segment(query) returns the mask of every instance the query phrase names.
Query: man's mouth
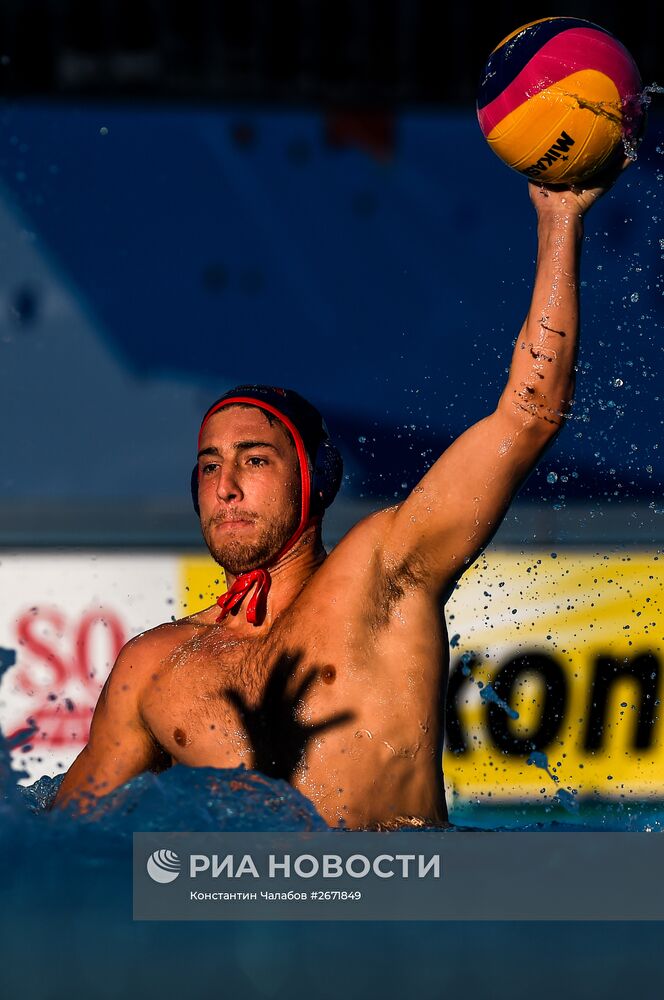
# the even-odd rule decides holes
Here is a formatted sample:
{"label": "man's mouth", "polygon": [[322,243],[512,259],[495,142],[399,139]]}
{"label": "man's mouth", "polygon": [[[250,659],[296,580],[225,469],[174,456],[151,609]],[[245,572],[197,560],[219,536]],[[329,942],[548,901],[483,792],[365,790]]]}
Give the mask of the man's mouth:
{"label": "man's mouth", "polygon": [[248,519],[232,518],[220,519],[213,522],[213,527],[229,531],[242,529],[253,525],[253,521]]}

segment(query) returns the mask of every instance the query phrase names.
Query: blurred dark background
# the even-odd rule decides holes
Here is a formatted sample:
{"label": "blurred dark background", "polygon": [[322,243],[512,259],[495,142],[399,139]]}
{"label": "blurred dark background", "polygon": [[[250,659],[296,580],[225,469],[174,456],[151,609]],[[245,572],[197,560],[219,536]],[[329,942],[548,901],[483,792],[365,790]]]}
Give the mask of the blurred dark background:
{"label": "blurred dark background", "polygon": [[[0,420],[13,431],[0,442],[0,544],[195,544],[199,532],[186,492],[198,420],[211,401],[232,384],[261,380],[296,387],[322,409],[347,461],[342,494],[327,519],[331,542],[367,509],[403,496],[454,437],[494,408],[503,389],[514,342],[528,309],[537,246],[526,181],[497,160],[481,136],[475,113],[476,84],[490,51],[515,28],[546,14],[525,3],[485,9],[420,0],[188,2],[52,2],[5,2],[0,9],[0,324]],[[507,543],[541,539],[577,542],[592,535],[629,542],[661,539],[664,475],[660,445],[664,134],[656,96],[637,163],[589,217],[583,262],[582,341],[575,407],[567,428],[518,495],[521,512],[509,514],[501,536]],[[662,7],[585,3],[564,12],[608,27],[631,51],[647,84],[657,80]],[[48,462],[34,461],[34,442],[49,433]]]}
{"label": "blurred dark background", "polygon": [[616,34],[632,53],[646,81],[660,73],[664,15],[660,4],[642,3],[636,12],[624,3],[575,3],[561,11],[539,10],[530,3],[501,4],[493,7],[477,4],[448,4],[432,0],[132,0],[5,0],[0,11],[0,35],[9,58],[2,61],[3,87],[6,93],[24,95],[185,98],[341,105],[473,104],[479,74],[488,54],[504,36],[522,24],[553,13],[589,19]]}

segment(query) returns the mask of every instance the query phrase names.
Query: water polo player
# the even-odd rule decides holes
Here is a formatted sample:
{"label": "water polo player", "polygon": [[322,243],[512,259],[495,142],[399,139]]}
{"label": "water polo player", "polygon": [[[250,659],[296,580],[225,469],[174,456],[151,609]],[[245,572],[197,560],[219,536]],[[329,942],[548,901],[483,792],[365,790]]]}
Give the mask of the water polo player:
{"label": "water polo player", "polygon": [[210,554],[225,568],[229,589],[214,606],[177,622],[163,624],[133,639],[123,649],[99,697],[88,742],[65,776],[55,803],[60,806],[74,799],[81,808],[145,770],[159,771],[176,764],[230,768],[242,765],[288,781],[310,799],[331,826],[380,827],[407,823],[443,824],[447,817],[441,763],[448,647],[443,607],[455,584],[495,534],[514,496],[563,426],[573,398],[579,321],[579,269],[584,213],[611,185],[627,160],[583,190],[528,186],[537,215],[539,247],[531,307],[516,341],[508,381],[495,409],[451,444],[404,501],[361,520],[328,555],[321,542],[321,520],[341,481],[341,460],[317,411],[294,391],[248,385],[228,392],[207,413],[201,426],[192,491]]}

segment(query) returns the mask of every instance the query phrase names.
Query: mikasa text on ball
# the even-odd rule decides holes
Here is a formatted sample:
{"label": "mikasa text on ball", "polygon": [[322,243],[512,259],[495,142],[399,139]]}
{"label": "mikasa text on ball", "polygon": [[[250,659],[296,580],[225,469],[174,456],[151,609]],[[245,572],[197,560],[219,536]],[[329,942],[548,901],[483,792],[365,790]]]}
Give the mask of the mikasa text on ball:
{"label": "mikasa text on ball", "polygon": [[643,133],[645,115],[640,98],[642,85],[638,69],[625,47],[606,30],[586,20],[564,17],[541,19],[522,26],[504,39],[491,54],[482,75],[477,102],[477,114],[481,129],[491,148],[508,165],[528,177],[549,184],[582,182],[606,165],[624,138],[634,143]]}

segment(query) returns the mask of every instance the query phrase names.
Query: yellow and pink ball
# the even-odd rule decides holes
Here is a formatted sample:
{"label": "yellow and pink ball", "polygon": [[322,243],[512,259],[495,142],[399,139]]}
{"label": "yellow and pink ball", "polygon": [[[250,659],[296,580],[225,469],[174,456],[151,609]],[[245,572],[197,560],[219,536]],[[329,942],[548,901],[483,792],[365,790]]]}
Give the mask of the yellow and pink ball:
{"label": "yellow and pink ball", "polygon": [[609,164],[621,144],[634,151],[645,127],[645,112],[641,99],[642,85],[638,68],[626,48],[608,31],[586,20],[566,17],[543,18],[525,25],[508,35],[492,52],[482,75],[477,102],[478,123],[490,147],[507,165],[531,179],[548,184],[580,183]]}

